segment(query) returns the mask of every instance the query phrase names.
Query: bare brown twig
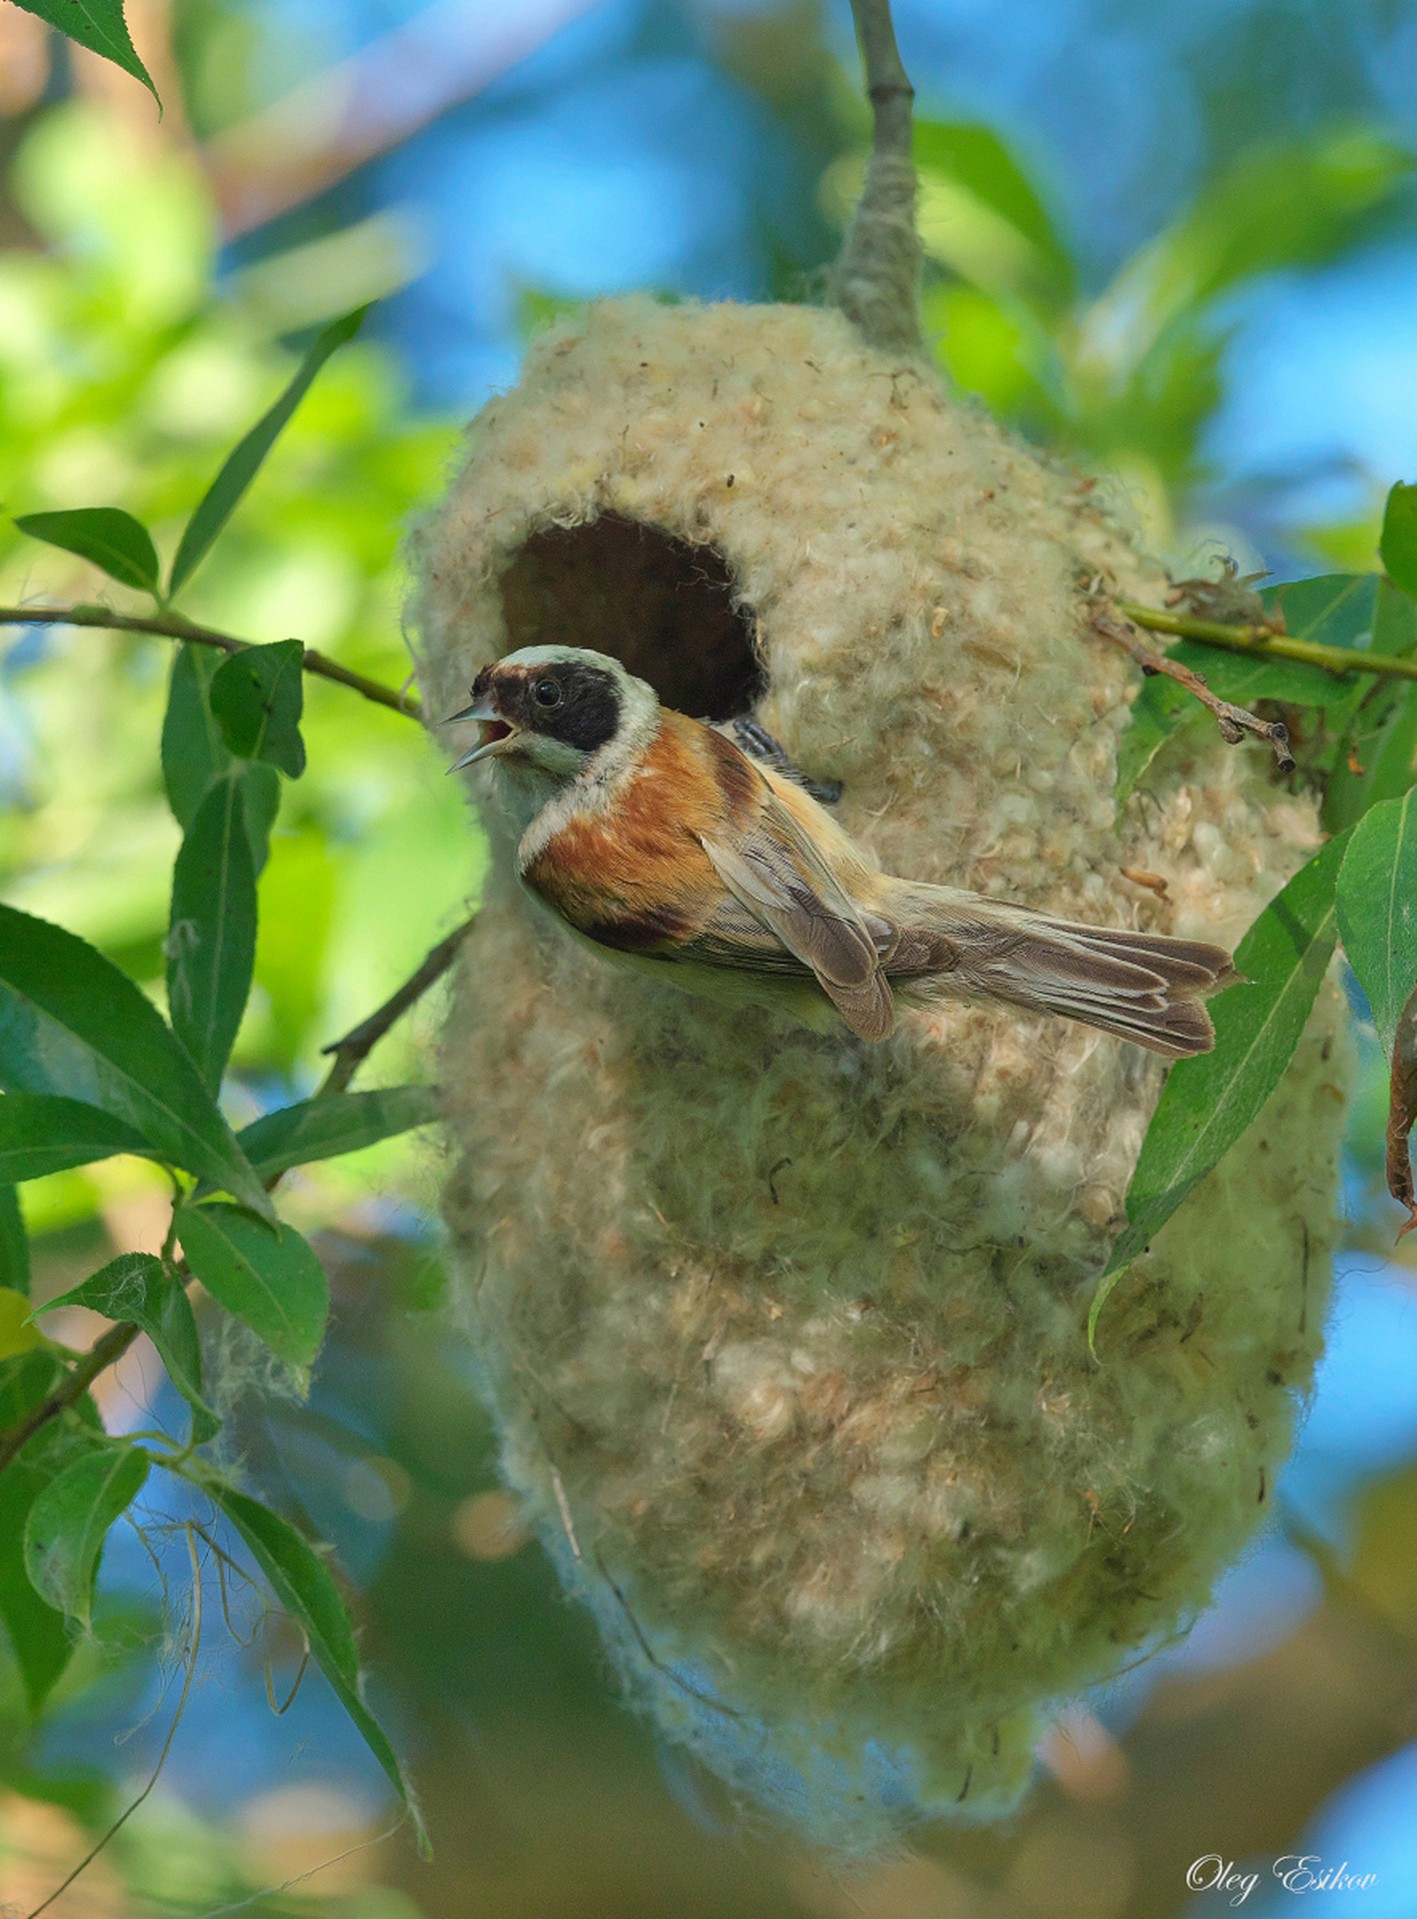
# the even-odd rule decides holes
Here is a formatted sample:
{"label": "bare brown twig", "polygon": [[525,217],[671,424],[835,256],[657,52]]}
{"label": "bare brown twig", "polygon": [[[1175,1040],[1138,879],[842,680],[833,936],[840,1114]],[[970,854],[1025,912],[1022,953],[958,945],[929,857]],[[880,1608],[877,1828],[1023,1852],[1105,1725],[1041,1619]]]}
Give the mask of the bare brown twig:
{"label": "bare brown twig", "polygon": [[[0,608],[0,625],[62,625],[142,633],[206,646],[229,654],[242,651],[253,643],[173,614],[125,615],[95,604],[70,606],[38,605]],[[336,662],[312,647],[305,647],[303,661],[305,672],[350,688],[368,700],[419,721],[422,717],[419,701]]]}
{"label": "bare brown twig", "polygon": [[1247,733],[1267,740],[1273,749],[1280,772],[1291,772],[1296,764],[1289,749],[1287,728],[1280,722],[1265,722],[1247,710],[1222,699],[1208,689],[1204,677],[1154,648],[1128,626],[1115,621],[1101,608],[1093,613],[1092,626],[1100,636],[1125,649],[1146,674],[1164,674],[1185,688],[1214,715],[1223,740],[1236,745]]}

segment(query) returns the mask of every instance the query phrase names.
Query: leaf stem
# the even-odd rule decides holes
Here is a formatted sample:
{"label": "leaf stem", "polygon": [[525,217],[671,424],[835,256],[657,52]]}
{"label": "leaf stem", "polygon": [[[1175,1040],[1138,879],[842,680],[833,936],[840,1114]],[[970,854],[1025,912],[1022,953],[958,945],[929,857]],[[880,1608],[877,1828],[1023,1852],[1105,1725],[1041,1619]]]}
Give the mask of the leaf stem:
{"label": "leaf stem", "polygon": [[1137,626],[1254,657],[1266,655],[1319,668],[1335,674],[1358,672],[1417,680],[1417,660],[1322,644],[1279,633],[1265,625],[1230,625],[1121,600],[1112,601],[1116,611]]}
{"label": "leaf stem", "polygon": [[[63,625],[142,633],[211,647],[228,654],[244,651],[252,643],[169,612],[146,615],[121,614],[99,605],[80,604],[69,606],[37,605],[22,607],[0,607],[0,625]],[[305,672],[353,689],[366,699],[416,720],[422,719],[419,701],[334,661],[312,647],[304,647],[303,662]]]}

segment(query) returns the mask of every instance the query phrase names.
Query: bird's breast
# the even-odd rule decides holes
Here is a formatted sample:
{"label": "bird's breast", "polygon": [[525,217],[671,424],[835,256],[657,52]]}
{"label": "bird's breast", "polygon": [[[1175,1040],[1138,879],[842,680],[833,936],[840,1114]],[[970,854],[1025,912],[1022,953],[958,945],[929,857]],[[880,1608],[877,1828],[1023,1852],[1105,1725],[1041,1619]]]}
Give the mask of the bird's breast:
{"label": "bird's breast", "polygon": [[521,868],[523,880],[573,927],[599,944],[626,951],[667,954],[698,935],[721,906],[725,891],[700,839],[740,831],[755,802],[756,772],[729,742],[680,716],[666,713],[654,741],[608,790],[588,791],[584,805],[574,809]]}

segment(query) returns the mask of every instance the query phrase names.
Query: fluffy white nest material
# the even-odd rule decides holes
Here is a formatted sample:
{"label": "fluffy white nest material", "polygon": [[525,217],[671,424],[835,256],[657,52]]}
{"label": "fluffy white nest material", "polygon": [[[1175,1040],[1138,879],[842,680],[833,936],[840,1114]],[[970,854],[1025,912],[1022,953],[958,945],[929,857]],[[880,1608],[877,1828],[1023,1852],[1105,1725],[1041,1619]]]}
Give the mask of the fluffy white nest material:
{"label": "fluffy white nest material", "polygon": [[[871,1846],[912,1815],[995,1816],[1024,1792],[1040,1713],[1187,1622],[1261,1520],[1319,1344],[1328,1280],[1342,1093],[1329,995],[1263,1116],[1125,1278],[1102,1319],[1100,1369],[1087,1355],[1085,1315],[1163,1073],[1153,1057],[1082,1026],[950,1003],[904,1017],[887,1047],[816,1036],[759,1011],[732,1013],[615,970],[575,944],[511,882],[511,846],[492,812],[495,871],[447,1027],[443,1071],[456,1163],[444,1199],[505,1464],[569,1587],[590,1602],[634,1695],[745,1792],[834,1846]],[[839,817],[893,872],[993,892],[1065,916],[1234,941],[1318,840],[1314,812],[1273,785],[1268,754],[1192,729],[1118,818],[1112,777],[1138,676],[1085,622],[1089,580],[1154,599],[1164,586],[1080,485],[941,392],[921,365],[866,349],[838,314],[790,307],[660,307],[637,299],[599,306],[541,340],[519,385],[473,422],[466,464],[417,538],[424,691],[435,715],[459,706],[479,665],[532,640],[616,651],[686,711],[725,715],[762,690],[760,715],[802,768],[846,782]],[[1165,899],[1123,876],[1128,867],[1164,877]]]}

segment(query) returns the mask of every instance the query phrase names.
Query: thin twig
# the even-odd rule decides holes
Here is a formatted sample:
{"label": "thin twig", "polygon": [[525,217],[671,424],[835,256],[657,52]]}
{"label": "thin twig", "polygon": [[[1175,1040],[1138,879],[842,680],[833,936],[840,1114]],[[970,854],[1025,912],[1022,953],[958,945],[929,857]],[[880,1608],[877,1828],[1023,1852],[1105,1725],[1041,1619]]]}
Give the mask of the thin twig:
{"label": "thin twig", "polygon": [[70,1373],[10,1431],[0,1438],[0,1473],[4,1470],[32,1436],[53,1418],[78,1403],[95,1379],[118,1360],[139,1335],[141,1328],[129,1322],[113,1324],[78,1362]]}
{"label": "thin twig", "polygon": [[889,0],[852,0],[852,8],[874,120],[873,146],[861,197],[847,230],[833,278],[833,300],[870,343],[887,351],[921,350],[918,298],[921,249],[915,223],[917,179],[912,153],[912,112],[914,92],[901,61],[893,28]]}
{"label": "thin twig", "polygon": [[166,1764],[179,1726],[184,1716],[196,1669],[203,1621],[202,1576],[189,1527],[187,1537],[193,1573],[193,1594],[190,1639],[181,1689],[169,1728],[152,1772],[144,1786],[83,1858],[51,1893],[28,1915],[28,1919],[37,1919],[66,1891],[109,1844],[118,1832],[153,1792]]}
{"label": "thin twig", "polygon": [[[142,633],[211,647],[229,654],[244,650],[253,643],[172,614],[126,615],[98,605],[83,604],[70,606],[38,605],[0,608],[0,625],[63,625]],[[344,666],[311,647],[304,648],[303,664],[306,672],[355,690],[364,698],[416,720],[422,718],[419,703],[399,691]]]}
{"label": "thin twig", "polygon": [[[384,1004],[341,1039],[322,1050],[335,1058],[316,1096],[343,1093],[374,1046],[450,967],[473,922],[471,917],[431,950],[409,979]],[[11,1462],[29,1439],[52,1419],[77,1404],[98,1376],[118,1361],[143,1330],[133,1322],[116,1322],[103,1334],[58,1385],[7,1433],[0,1437],[0,1473]],[[180,1261],[175,1268],[178,1279],[189,1280],[191,1275]],[[273,1191],[283,1176],[280,1172],[266,1182],[266,1190]]]}
{"label": "thin twig", "polygon": [[1417,660],[1322,644],[1289,636],[1264,625],[1232,625],[1173,613],[1122,600],[1114,600],[1115,610],[1137,626],[1253,657],[1271,657],[1308,665],[1336,674],[1355,672],[1417,680]]}
{"label": "thin twig", "polygon": [[409,979],[383,1004],[342,1038],[324,1047],[321,1053],[334,1056],[332,1065],[319,1090],[319,1096],[344,1091],[370,1050],[388,1031],[449,969],[474,922],[471,916],[431,950]]}
{"label": "thin twig", "polygon": [[1128,627],[1110,619],[1100,608],[1091,618],[1094,631],[1126,650],[1146,674],[1164,674],[1185,688],[1214,715],[1222,738],[1229,744],[1239,743],[1247,732],[1270,742],[1280,772],[1293,772],[1296,763],[1289,749],[1287,729],[1281,722],[1265,722],[1247,710],[1222,699],[1210,691],[1201,675],[1159,652]]}

